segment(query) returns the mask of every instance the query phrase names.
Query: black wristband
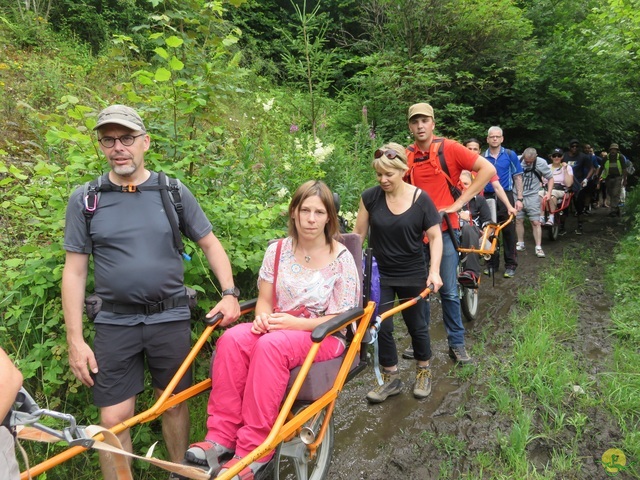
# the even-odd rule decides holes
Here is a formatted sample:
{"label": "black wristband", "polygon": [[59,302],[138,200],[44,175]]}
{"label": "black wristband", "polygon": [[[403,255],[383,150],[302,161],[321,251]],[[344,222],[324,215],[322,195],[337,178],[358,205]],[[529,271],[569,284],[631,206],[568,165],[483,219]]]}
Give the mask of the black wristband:
{"label": "black wristband", "polygon": [[522,202],[523,202],[523,198],[517,198],[517,201]]}

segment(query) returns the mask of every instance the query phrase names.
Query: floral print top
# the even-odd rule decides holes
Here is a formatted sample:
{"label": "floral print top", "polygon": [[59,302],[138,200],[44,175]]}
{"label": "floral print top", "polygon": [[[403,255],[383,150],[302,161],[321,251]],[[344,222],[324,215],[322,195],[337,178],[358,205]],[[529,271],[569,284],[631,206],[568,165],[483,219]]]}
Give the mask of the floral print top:
{"label": "floral print top", "polygon": [[[338,257],[322,269],[310,269],[296,261],[293,250],[293,241],[291,237],[287,237],[282,242],[280,261],[278,268],[276,291],[277,297],[277,306],[280,311],[289,311],[301,306],[305,306],[314,318],[341,313],[358,306],[360,293],[360,284],[359,275],[356,264],[352,255],[342,244],[338,245]],[[278,242],[274,242],[267,249],[259,272],[258,285],[262,280],[273,284],[275,256]]]}

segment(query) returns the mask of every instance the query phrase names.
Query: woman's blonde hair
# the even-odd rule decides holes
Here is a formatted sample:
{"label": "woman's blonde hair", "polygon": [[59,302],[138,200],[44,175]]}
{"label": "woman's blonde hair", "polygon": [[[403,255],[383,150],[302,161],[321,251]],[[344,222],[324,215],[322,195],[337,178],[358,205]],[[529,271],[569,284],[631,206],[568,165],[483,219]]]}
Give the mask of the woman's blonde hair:
{"label": "woman's blonde hair", "polygon": [[[400,170],[404,172],[408,171],[406,152],[405,148],[401,145],[393,142],[390,142],[379,148],[376,152],[383,152],[378,158],[373,158],[372,167],[377,170],[379,168],[385,170],[392,170],[390,169]],[[389,150],[393,150],[396,154],[395,158],[392,159],[385,155]]]}
{"label": "woman's blonde hair", "polygon": [[323,204],[327,212],[328,221],[324,228],[325,239],[327,244],[330,245],[330,250],[333,251],[333,244],[332,239],[339,238],[339,222],[333,194],[324,182],[315,180],[310,180],[301,185],[294,194],[289,205],[288,233],[294,240],[297,244],[298,238],[298,233],[294,219],[295,215],[299,213],[299,208],[306,199],[313,196],[318,196]]}

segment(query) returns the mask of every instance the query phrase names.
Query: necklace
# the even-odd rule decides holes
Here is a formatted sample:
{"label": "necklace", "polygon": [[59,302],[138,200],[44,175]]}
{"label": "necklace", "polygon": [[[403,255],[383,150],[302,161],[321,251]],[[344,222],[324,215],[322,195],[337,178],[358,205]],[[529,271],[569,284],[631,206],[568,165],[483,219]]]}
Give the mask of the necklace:
{"label": "necklace", "polygon": [[308,263],[310,262],[311,258],[311,256],[307,255],[305,255],[304,258],[305,262]]}

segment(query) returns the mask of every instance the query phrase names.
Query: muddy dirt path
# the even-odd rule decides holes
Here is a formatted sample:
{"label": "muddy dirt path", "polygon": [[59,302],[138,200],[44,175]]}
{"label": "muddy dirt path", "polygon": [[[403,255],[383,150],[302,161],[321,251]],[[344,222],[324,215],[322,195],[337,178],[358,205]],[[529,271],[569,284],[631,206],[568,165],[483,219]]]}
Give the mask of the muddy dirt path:
{"label": "muddy dirt path", "polygon": [[[448,374],[455,368],[448,355],[446,336],[442,322],[440,305],[436,301],[432,305],[433,390],[430,397],[419,402],[411,394],[414,369],[414,362],[401,359],[399,366],[405,387],[403,393],[378,405],[369,405],[364,397],[376,382],[371,368],[346,385],[339,399],[335,414],[336,430],[334,455],[328,479],[438,479],[441,461],[454,460],[456,473],[447,478],[456,478],[467,470],[466,458],[473,458],[477,452],[496,449],[496,430],[510,431],[510,422],[491,411],[486,411],[486,403],[479,401],[483,394],[482,358],[475,358],[479,371],[464,382]],[[585,219],[584,236],[574,234],[576,218],[569,218],[567,225],[568,233],[554,242],[549,241],[544,230],[542,244],[547,258],[536,258],[530,228],[525,235],[527,250],[519,253],[519,266],[513,279],[503,279],[503,264],[495,280],[495,288],[488,277],[484,277],[480,290],[480,309],[478,320],[472,323],[464,322],[467,329],[467,346],[471,348],[485,336],[508,333],[500,326],[499,319],[507,317],[514,306],[519,292],[537,283],[540,270],[553,264],[555,260],[587,248],[591,253],[585,282],[589,289],[581,298],[578,342],[574,348],[577,356],[592,361],[594,374],[601,369],[611,351],[606,332],[610,304],[602,289],[605,261],[625,229],[619,220],[607,217],[605,209],[598,209]],[[587,458],[582,478],[602,478],[604,471],[596,464],[598,457],[620,437],[609,419],[595,419],[590,425],[597,425],[591,435],[585,435],[592,442],[580,449]],[[424,434],[452,434],[465,444],[452,445],[449,454],[418,438]],[[400,352],[411,343],[403,327],[401,319],[396,319],[396,338]],[[531,456],[544,466],[550,454],[543,446],[538,446],[541,452],[533,451]],[[494,355],[509,354],[508,342],[503,343],[504,351],[493,351]]]}

